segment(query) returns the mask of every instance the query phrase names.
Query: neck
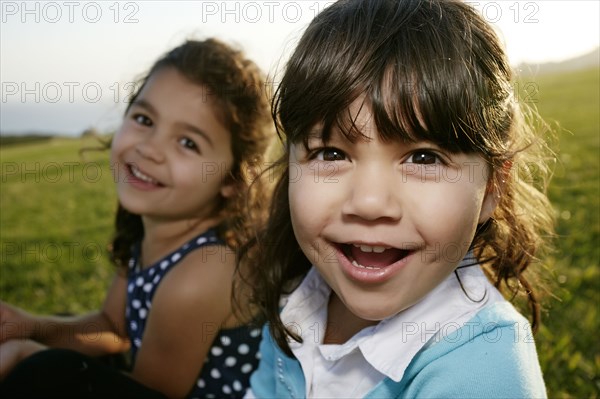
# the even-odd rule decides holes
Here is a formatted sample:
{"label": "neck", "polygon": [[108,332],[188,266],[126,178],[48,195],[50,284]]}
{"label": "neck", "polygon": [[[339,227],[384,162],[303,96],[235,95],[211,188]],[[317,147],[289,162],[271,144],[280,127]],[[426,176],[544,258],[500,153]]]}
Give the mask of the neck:
{"label": "neck", "polygon": [[364,328],[377,324],[378,321],[365,320],[358,317],[348,310],[333,290],[330,296],[328,307],[327,326],[323,342],[325,344],[343,344]]}
{"label": "neck", "polygon": [[141,263],[143,268],[153,264],[169,253],[175,250],[196,236],[210,228],[218,225],[221,220],[217,218],[191,219],[177,220],[168,221],[162,220],[157,220],[147,217],[142,217],[144,229],[144,237],[141,244]]}

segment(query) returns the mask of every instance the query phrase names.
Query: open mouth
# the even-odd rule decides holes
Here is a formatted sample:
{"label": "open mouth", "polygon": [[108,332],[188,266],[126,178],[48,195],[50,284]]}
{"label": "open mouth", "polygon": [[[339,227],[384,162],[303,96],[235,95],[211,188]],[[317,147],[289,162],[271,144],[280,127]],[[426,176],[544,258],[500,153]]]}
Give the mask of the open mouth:
{"label": "open mouth", "polygon": [[402,249],[380,246],[374,246],[362,244],[341,244],[340,247],[342,252],[348,259],[352,265],[358,268],[374,270],[382,269],[391,265],[401,260],[410,255],[414,251]]}
{"label": "open mouth", "polygon": [[140,170],[136,165],[132,164],[127,164],[127,167],[132,176],[137,179],[143,182],[148,184],[153,185],[160,187],[164,187],[164,185],[157,180],[147,175]]}

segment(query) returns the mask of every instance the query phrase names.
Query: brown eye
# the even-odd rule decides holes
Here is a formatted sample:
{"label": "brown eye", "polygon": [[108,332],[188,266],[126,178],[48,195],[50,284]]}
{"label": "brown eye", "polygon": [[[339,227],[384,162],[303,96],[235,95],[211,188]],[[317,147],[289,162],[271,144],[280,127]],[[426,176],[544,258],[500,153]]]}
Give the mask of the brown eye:
{"label": "brown eye", "polygon": [[196,143],[192,140],[188,138],[184,137],[179,140],[179,144],[186,148],[198,153],[200,152],[198,147]]}
{"label": "brown eye", "polygon": [[150,126],[153,124],[152,123],[151,119],[146,116],[142,114],[134,114],[133,117],[134,121],[139,124],[145,126]]}
{"label": "brown eye", "polygon": [[408,163],[423,164],[432,164],[441,163],[440,157],[434,153],[430,151],[416,151],[409,157],[407,161]]}
{"label": "brown eye", "polygon": [[332,161],[338,161],[345,160],[346,156],[344,152],[338,149],[334,148],[325,148],[316,152],[316,158],[319,160],[331,162]]}

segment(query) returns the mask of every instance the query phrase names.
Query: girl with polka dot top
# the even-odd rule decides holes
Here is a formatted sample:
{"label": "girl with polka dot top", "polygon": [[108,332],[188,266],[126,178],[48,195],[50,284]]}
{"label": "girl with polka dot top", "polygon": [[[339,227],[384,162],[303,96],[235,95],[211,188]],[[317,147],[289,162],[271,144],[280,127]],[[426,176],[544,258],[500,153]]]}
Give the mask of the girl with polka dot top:
{"label": "girl with polka dot top", "polygon": [[[250,373],[258,366],[260,330],[251,325],[252,310],[247,308],[249,290],[240,276],[244,266],[236,267],[236,251],[247,238],[264,213],[259,205],[266,203],[267,190],[250,185],[254,168],[259,168],[272,134],[268,105],[263,89],[264,79],[259,69],[240,52],[214,39],[202,41],[188,41],[170,51],[155,63],[130,99],[122,125],[111,141],[111,161],[119,200],[111,252],[118,269],[101,310],[79,317],[50,317],[34,315],[5,303],[0,303],[0,376],[3,380],[0,395],[23,397],[162,397],[179,398],[242,397],[248,389]],[[96,356],[129,352],[130,370],[123,372],[97,360]],[[9,329],[8,325],[19,325],[23,328]]]}

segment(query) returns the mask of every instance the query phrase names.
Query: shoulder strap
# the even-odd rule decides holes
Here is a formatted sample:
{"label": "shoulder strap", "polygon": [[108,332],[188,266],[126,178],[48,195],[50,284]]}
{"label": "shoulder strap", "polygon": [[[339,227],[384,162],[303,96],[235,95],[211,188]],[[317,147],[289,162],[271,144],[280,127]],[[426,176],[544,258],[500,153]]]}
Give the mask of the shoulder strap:
{"label": "shoulder strap", "polygon": [[[163,274],[187,255],[191,252],[204,246],[217,245],[225,245],[224,241],[219,238],[215,229],[211,228],[202,233],[190,240],[181,247],[165,256],[147,269],[145,270],[156,269],[158,273]],[[133,254],[129,264],[129,272],[135,274],[140,272],[137,265],[140,253],[140,245],[138,242],[134,247],[132,252]]]}

